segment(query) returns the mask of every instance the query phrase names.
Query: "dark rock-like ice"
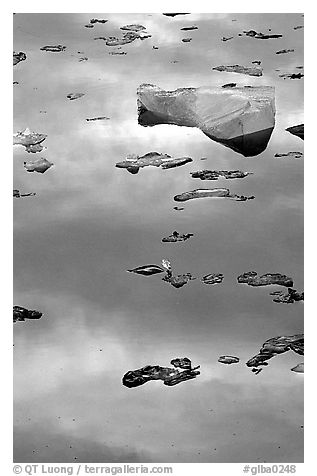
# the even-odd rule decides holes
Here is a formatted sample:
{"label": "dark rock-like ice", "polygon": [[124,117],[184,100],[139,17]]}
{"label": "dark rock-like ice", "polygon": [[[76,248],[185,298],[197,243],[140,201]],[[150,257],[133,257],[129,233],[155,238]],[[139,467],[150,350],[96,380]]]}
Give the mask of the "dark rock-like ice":
{"label": "dark rock-like ice", "polygon": [[290,132],[290,133],[299,137],[303,140],[304,140],[304,124],[300,124],[300,125],[293,126],[286,129],[286,131]]}
{"label": "dark rock-like ice", "polygon": [[247,176],[253,174],[250,172],[245,172],[238,170],[229,171],[223,170],[218,171],[214,170],[199,170],[201,171],[191,172],[192,179],[193,178],[198,178],[201,180],[217,180],[220,178],[231,179],[244,178]]}
{"label": "dark rock-like ice", "polygon": [[54,165],[54,164],[48,161],[47,159],[43,158],[38,158],[40,159],[31,160],[27,162],[24,162],[24,166],[27,171],[28,172],[32,172],[45,173],[48,169]]}
{"label": "dark rock-like ice", "polygon": [[164,272],[164,268],[161,267],[157,265],[145,265],[139,267],[127,270],[129,272],[130,272],[147,276]]}
{"label": "dark rock-like ice", "polygon": [[233,356],[229,356],[225,355],[226,356],[220,356],[218,360],[218,362],[222,363],[227,364],[239,363],[240,359],[237,357]]}
{"label": "dark rock-like ice", "polygon": [[26,60],[26,54],[23,52],[18,52],[20,53],[13,52],[13,66],[17,64],[22,61]]}
{"label": "dark rock-like ice", "polygon": [[212,69],[217,71],[224,72],[231,72],[249,75],[252,76],[262,76],[263,72],[262,68],[258,66],[251,67],[247,67],[239,65],[219,65],[221,66],[213,67]]}
{"label": "dark rock-like ice", "polygon": [[245,156],[256,156],[265,150],[275,125],[275,99],[274,88],[269,86],[224,88],[220,87],[181,88],[174,91],[165,91],[152,84],[141,84],[137,90],[138,122],[143,126],[154,126],[160,124],[172,124],[180,126],[197,127],[211,139],[224,145]]}
{"label": "dark rock-like ice", "polygon": [[209,285],[219,284],[223,282],[224,276],[223,274],[219,273],[214,273],[216,274],[211,273],[206,275],[201,278],[202,283]]}
{"label": "dark rock-like ice", "polygon": [[304,26],[302,25],[298,25],[300,26],[296,26],[292,29],[296,30],[304,28]]}
{"label": "dark rock-like ice", "polygon": [[300,293],[295,290],[296,289],[288,288],[288,292],[286,293],[282,291],[279,291],[271,292],[270,295],[275,296],[272,301],[279,303],[293,303],[299,301],[303,301],[304,299],[304,292]]}
{"label": "dark rock-like ice", "polygon": [[173,158],[167,154],[163,154],[155,152],[151,152],[141,156],[131,155],[125,160],[116,164],[116,167],[121,168],[127,169],[130,173],[135,174],[139,172],[139,169],[144,167],[149,166],[161,167],[162,169],[166,169],[178,167],[184,165],[189,162],[192,162],[192,158],[188,157]]}
{"label": "dark rock-like ice", "polygon": [[13,322],[21,321],[25,321],[27,319],[39,319],[42,317],[42,313],[35,310],[29,310],[23,307],[19,306],[14,306],[13,309]]}
{"label": "dark rock-like ice", "polygon": [[233,39],[233,35],[232,37],[222,37],[221,41],[225,42],[230,40]]}
{"label": "dark rock-like ice", "polygon": [[293,287],[293,279],[285,275],[278,273],[268,273],[261,276],[258,276],[257,272],[252,271],[246,272],[240,275],[239,275],[237,279],[238,283],[244,283],[253,286],[279,285],[287,287]]}
{"label": "dark rock-like ice", "polygon": [[178,358],[171,361],[173,368],[167,367],[163,367],[156,365],[154,366],[148,365],[142,368],[132,371],[127,372],[123,377],[122,381],[123,385],[129,388],[137,387],[151,380],[163,380],[164,385],[173,386],[187,380],[196,378],[201,373],[197,370],[201,366],[192,367],[190,359],[186,358]]}
{"label": "dark rock-like ice", "polygon": [[193,39],[191,38],[186,38],[182,39],[182,42],[189,42]]}
{"label": "dark rock-like ice", "polygon": [[231,194],[229,189],[223,188],[216,188],[212,189],[198,189],[190,191],[174,196],[174,200],[183,202],[189,200],[199,198],[227,198],[238,201],[244,201],[253,199],[256,197],[252,196],[246,197],[246,196],[234,194]]}
{"label": "dark rock-like ice", "polygon": [[175,230],[172,234],[167,237],[162,238],[162,242],[179,242],[188,240],[188,239],[194,235],[192,233],[182,234],[181,234],[176,231]]}

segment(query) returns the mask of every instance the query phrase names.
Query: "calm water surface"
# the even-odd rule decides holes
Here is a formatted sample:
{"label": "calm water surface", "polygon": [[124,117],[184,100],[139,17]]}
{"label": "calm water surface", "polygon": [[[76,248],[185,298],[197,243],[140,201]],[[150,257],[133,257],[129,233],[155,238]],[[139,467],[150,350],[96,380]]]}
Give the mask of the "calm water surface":
{"label": "calm water surface", "polygon": [[[257,377],[244,363],[258,351],[265,340],[280,335],[289,335],[303,332],[303,304],[275,304],[268,294],[278,287],[254,288],[237,284],[236,277],[245,271],[278,272],[293,277],[295,289],[303,290],[303,160],[273,157],[276,152],[303,151],[303,142],[284,129],[303,122],[303,80],[283,80],[278,74],[298,72],[297,67],[303,65],[303,29],[293,30],[304,22],[301,14],[194,14],[169,18],[159,14],[91,14],[15,14],[14,19],[14,50],[26,52],[27,59],[14,68],[14,132],[26,128],[47,134],[46,151],[28,155],[22,147],[14,148],[14,188],[36,192],[36,197],[14,200],[14,304],[44,312],[41,320],[14,324],[15,435],[14,454],[15,462],[299,462],[303,461],[303,376],[289,370],[303,359],[292,351],[273,359]],[[153,83],[165,89],[220,85],[231,82],[241,85],[267,85],[276,87],[276,125],[266,151],[249,159],[213,141],[196,128],[161,125],[146,129],[137,123],[136,90],[141,83]],[[149,364],[167,366],[172,358],[186,356],[202,368],[200,377],[169,389],[158,380],[132,390],[120,383],[125,372]],[[224,273],[222,285],[204,286],[198,279],[178,290],[161,281],[160,276],[145,277],[126,273],[126,269],[147,264],[160,264],[161,258],[168,258],[178,273],[189,272],[198,277],[208,273]],[[153,151],[194,158],[192,163],[176,169],[144,168],[136,176],[114,166],[132,153],[140,155]],[[200,200],[185,202],[183,211],[174,211],[173,195],[208,185],[230,188],[231,192],[256,197],[245,203],[228,200]],[[122,46],[127,55],[108,55],[112,49],[96,36],[121,36],[120,26],[140,22],[153,37]],[[204,182],[191,178],[189,171],[204,169],[247,170],[255,173],[242,180]],[[264,72],[261,78],[211,70],[221,64],[249,65],[261,59]],[[43,175],[24,171],[24,160],[45,157],[55,165]],[[262,40],[237,35],[244,30],[269,31],[284,35],[280,39]],[[187,243],[165,244],[160,240],[174,231],[195,234]],[[219,355],[239,355],[241,364],[228,366],[217,363]],[[42,45],[65,44],[66,51],[59,53],[40,51]],[[109,23],[84,28],[91,18],[107,18]],[[72,102],[65,96],[78,91],[86,95]],[[87,122],[86,117],[107,116],[111,120]],[[295,52],[276,56],[275,51],[291,48]],[[181,27],[197,25],[199,30],[181,32]],[[222,43],[222,36],[235,38]],[[180,41],[191,36],[190,44]],[[89,61],[78,62],[85,55]]]}

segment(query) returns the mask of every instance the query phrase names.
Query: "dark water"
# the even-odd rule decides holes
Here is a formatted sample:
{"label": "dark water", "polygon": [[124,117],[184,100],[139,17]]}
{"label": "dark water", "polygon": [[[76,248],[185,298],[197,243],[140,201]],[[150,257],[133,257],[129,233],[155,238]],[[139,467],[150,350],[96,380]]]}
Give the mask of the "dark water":
{"label": "dark water", "polygon": [[[36,192],[37,196],[14,200],[14,304],[44,312],[41,320],[14,324],[15,461],[42,462],[150,462],[299,462],[303,461],[303,376],[289,370],[303,359],[291,351],[277,357],[257,377],[244,365],[270,337],[303,332],[303,304],[275,304],[269,294],[278,287],[253,288],[236,283],[237,276],[245,271],[278,272],[293,277],[295,289],[303,290],[303,160],[273,157],[276,152],[303,151],[303,142],[284,129],[303,122],[303,80],[283,80],[278,74],[298,72],[295,66],[303,66],[303,29],[293,30],[304,22],[301,14],[195,14],[170,18],[157,14],[93,14],[15,14],[14,19],[14,50],[26,52],[27,58],[14,68],[14,132],[29,127],[33,131],[47,134],[46,151],[28,155],[23,148],[14,147],[14,188]],[[267,85],[276,87],[276,124],[267,149],[258,156],[246,158],[213,141],[197,129],[162,124],[148,129],[137,123],[136,90],[141,83],[153,83],[165,89],[220,85],[231,82],[243,85]],[[170,388],[157,381],[132,390],[120,383],[125,372],[149,364],[168,365],[172,358],[186,356],[202,368],[200,377]],[[209,273],[224,273],[222,285],[204,286],[198,279],[177,290],[156,276],[146,277],[126,273],[126,269],[147,264],[160,264],[162,258],[168,258],[177,271],[200,277]],[[132,153],[140,155],[153,151],[194,158],[192,163],[173,170],[147,167],[134,176],[114,166]],[[208,199],[185,202],[183,211],[174,211],[173,195],[209,185],[213,187],[229,187],[232,193],[256,196],[247,202]],[[153,37],[122,46],[127,55],[109,55],[110,48],[94,36],[121,36],[119,26],[141,22]],[[188,172],[206,168],[249,171],[255,173],[242,180],[203,182],[192,178]],[[264,71],[262,78],[211,70],[222,64],[250,65],[253,60],[261,60]],[[45,157],[55,165],[43,175],[24,171],[23,161],[40,157]],[[237,35],[244,30],[269,31],[284,35],[280,39],[262,40]],[[160,239],[176,230],[195,235],[184,243],[162,243]],[[219,355],[239,355],[241,364],[228,366],[217,362]],[[40,51],[42,45],[65,44],[66,51],[59,53]],[[90,29],[83,27],[92,18],[106,18],[110,22]],[[65,96],[78,91],[86,95],[72,102]],[[111,120],[87,122],[86,117],[107,116]],[[183,32],[179,28],[196,24],[199,30]],[[294,53],[275,55],[277,50],[292,48]],[[222,43],[222,36],[235,38]],[[180,41],[192,36],[190,44]],[[85,55],[89,61],[78,62]]]}

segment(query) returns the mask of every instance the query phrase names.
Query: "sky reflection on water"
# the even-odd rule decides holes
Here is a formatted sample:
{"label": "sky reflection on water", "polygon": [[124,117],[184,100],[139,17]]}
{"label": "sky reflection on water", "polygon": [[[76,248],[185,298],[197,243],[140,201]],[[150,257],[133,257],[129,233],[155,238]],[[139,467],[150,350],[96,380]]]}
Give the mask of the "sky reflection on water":
{"label": "sky reflection on water", "polygon": [[[93,14],[15,14],[14,19],[14,50],[26,52],[28,58],[14,68],[14,131],[28,128],[49,135],[44,143],[48,150],[28,155],[23,148],[14,147],[14,189],[36,192],[37,196],[14,200],[14,303],[44,312],[42,320],[14,324],[15,461],[42,462],[123,462],[263,462],[301,462],[303,458],[303,376],[289,370],[303,359],[292,351],[275,358],[257,377],[243,364],[260,349],[265,339],[303,332],[303,303],[289,305],[273,303],[269,294],[275,287],[253,288],[237,284],[236,277],[245,271],[278,272],[293,277],[295,289],[303,290],[303,160],[273,157],[276,152],[303,151],[303,142],[284,129],[303,122],[303,80],[283,80],[274,69],[292,73],[303,64],[303,29],[293,30],[304,21],[300,14],[195,14],[170,18],[157,14]],[[141,83],[153,83],[164,89],[220,85],[231,82],[241,85],[267,85],[276,87],[276,124],[267,149],[259,156],[246,158],[204,136],[198,129],[166,125],[143,127],[137,123],[136,89]],[[172,358],[186,356],[202,368],[200,377],[171,388],[154,381],[134,390],[121,386],[124,372],[149,364],[168,365]],[[177,290],[161,281],[161,276],[144,277],[126,273],[127,269],[151,263],[160,264],[162,258],[168,258],[179,273],[189,272],[199,277],[212,272],[225,274],[221,285],[205,286],[198,279]],[[143,168],[136,176],[114,167],[131,153],[143,155],[151,151],[166,153],[173,157],[192,156],[193,162],[177,169]],[[174,211],[173,195],[201,187],[228,187],[232,193],[256,196],[245,204],[228,200],[196,200],[184,203],[184,211]],[[119,27],[131,23],[142,23],[153,37],[122,46],[127,55],[112,56],[104,42],[93,37],[121,35]],[[190,172],[201,169],[239,169],[255,173],[241,180],[202,182],[192,179]],[[250,65],[253,60],[262,60],[263,77],[254,77],[211,70],[220,63]],[[23,161],[43,156],[55,164],[44,175],[25,172]],[[268,31],[284,34],[281,39],[263,40],[236,36],[244,30]],[[175,230],[195,235],[185,243],[161,243],[161,239]],[[225,366],[217,362],[219,355],[239,355],[240,365]],[[41,47],[51,44],[66,45],[64,53],[40,52]],[[109,22],[90,29],[83,27],[92,18],[108,18]],[[86,118],[106,115],[110,120],[87,123]],[[70,102],[67,93],[84,92],[84,97]],[[276,56],[275,51],[293,47],[294,53]],[[183,32],[180,27],[197,24],[198,30]],[[221,42],[222,36],[235,36],[231,41]],[[192,36],[191,43],[182,43],[181,38]],[[89,61],[79,62],[79,56],[87,56]]]}

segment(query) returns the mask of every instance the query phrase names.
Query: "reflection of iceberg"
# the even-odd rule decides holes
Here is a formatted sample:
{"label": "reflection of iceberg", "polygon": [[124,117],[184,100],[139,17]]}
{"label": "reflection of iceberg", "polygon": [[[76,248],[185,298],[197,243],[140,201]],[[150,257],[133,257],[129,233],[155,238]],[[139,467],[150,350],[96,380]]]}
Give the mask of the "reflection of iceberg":
{"label": "reflection of iceberg", "polygon": [[216,87],[183,88],[172,91],[165,91],[152,84],[141,84],[137,90],[138,104],[138,123],[144,126],[153,126],[159,124],[171,124],[190,127],[197,127],[210,138],[246,156],[256,156],[265,150],[275,125],[275,103],[274,88],[268,86],[250,87],[252,86],[228,88]]}

